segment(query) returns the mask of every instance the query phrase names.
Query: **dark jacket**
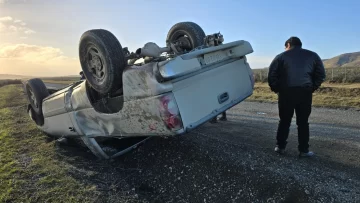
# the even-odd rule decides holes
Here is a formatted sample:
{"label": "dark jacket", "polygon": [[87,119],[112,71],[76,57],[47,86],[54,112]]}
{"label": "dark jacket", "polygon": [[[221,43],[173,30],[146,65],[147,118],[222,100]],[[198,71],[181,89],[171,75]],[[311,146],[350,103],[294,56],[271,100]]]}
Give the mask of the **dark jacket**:
{"label": "dark jacket", "polygon": [[276,56],[270,65],[269,70],[268,79],[268,83],[272,91],[277,92],[290,87],[299,87],[312,88],[315,92],[325,80],[325,71],[324,66],[320,58],[317,53],[298,47],[295,47],[291,49],[280,54]]}

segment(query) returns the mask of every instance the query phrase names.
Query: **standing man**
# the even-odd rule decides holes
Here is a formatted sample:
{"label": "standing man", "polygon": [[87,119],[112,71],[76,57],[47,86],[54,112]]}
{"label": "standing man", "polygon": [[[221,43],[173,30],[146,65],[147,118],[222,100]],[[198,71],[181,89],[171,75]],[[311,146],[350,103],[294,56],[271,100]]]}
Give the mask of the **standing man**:
{"label": "standing man", "polygon": [[308,119],[311,113],[312,103],[312,93],[319,88],[325,79],[325,70],[322,61],[317,53],[302,48],[302,41],[297,37],[290,37],[285,43],[285,51],[274,58],[269,68],[268,83],[272,91],[278,94],[278,104],[280,121],[278,125],[277,136],[277,143],[275,148],[275,152],[282,154],[285,152],[289,130],[294,112],[296,113],[296,123],[298,127],[298,149],[300,153],[299,156],[306,157],[310,157],[315,154],[309,150],[309,126]]}

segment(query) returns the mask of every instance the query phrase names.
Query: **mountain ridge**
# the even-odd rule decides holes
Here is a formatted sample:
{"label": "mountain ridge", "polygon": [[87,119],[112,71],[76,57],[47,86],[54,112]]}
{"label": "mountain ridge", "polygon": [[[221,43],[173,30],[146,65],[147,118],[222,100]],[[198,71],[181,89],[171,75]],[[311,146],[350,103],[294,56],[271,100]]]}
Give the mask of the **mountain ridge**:
{"label": "mountain ridge", "polygon": [[360,67],[360,52],[352,52],[350,53],[344,53],[334,57],[327,59],[322,59],[323,62],[325,67],[327,68],[344,67]]}

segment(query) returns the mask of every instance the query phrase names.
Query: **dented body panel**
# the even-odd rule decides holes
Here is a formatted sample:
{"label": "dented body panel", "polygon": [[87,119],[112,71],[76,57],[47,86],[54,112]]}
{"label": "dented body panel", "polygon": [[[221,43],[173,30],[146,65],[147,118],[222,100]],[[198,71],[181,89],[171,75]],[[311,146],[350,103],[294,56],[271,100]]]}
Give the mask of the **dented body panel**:
{"label": "dented body panel", "polygon": [[[43,101],[43,106],[44,112],[49,112],[50,108],[52,113],[57,109],[62,109],[61,114],[55,115],[45,113],[44,115],[51,115],[49,116],[45,116],[45,123],[42,129],[49,134],[60,136],[75,136],[84,135],[88,137],[108,136],[113,137],[140,136],[148,135],[151,136],[157,136],[174,135],[181,132],[173,132],[166,128],[161,117],[159,109],[160,101],[158,96],[148,96],[142,99],[139,99],[139,95],[129,94],[128,100],[124,100],[123,107],[119,112],[111,114],[106,114],[96,111],[92,106],[87,94],[85,81],[74,87],[69,88],[63,93],[56,97],[52,97]],[[57,102],[60,100],[64,101],[62,105]],[[129,98],[137,98],[135,99],[129,100]],[[64,98],[68,95],[68,99]],[[58,98],[62,95],[62,99]],[[66,108],[66,112],[62,110]]]}

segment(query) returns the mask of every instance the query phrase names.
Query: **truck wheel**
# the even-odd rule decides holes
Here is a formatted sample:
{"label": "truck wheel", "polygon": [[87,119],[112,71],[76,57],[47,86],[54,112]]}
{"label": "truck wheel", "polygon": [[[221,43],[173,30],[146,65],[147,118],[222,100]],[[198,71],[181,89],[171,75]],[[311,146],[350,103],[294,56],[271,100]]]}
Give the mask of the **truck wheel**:
{"label": "truck wheel", "polygon": [[50,95],[45,85],[41,79],[35,78],[33,79],[31,79],[26,82],[25,87],[27,95],[27,97],[34,112],[38,115],[42,116],[42,103],[43,99]]}
{"label": "truck wheel", "polygon": [[85,77],[90,86],[94,89],[101,94],[106,94],[114,92],[122,87],[122,73],[126,66],[125,56],[123,52],[122,47],[120,43],[114,35],[110,32],[106,30],[100,29],[96,29],[85,32],[81,37],[79,47],[79,53],[80,63]]}
{"label": "truck wheel", "polygon": [[173,43],[177,42],[181,42],[182,46],[182,48],[186,51],[190,51],[204,44],[204,39],[206,36],[203,30],[200,26],[195,23],[191,22],[180,22],[171,27],[171,28],[168,33],[166,42],[170,42]]}

